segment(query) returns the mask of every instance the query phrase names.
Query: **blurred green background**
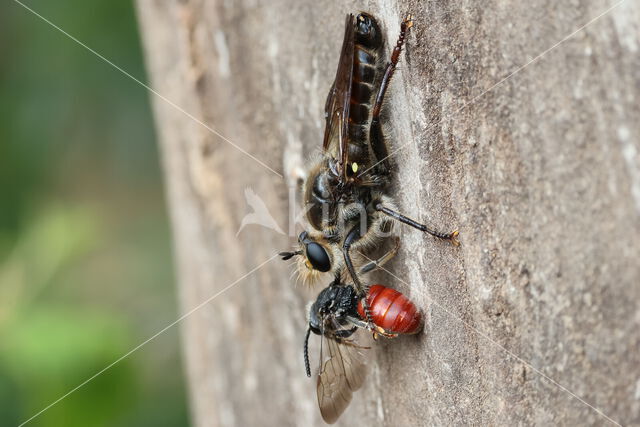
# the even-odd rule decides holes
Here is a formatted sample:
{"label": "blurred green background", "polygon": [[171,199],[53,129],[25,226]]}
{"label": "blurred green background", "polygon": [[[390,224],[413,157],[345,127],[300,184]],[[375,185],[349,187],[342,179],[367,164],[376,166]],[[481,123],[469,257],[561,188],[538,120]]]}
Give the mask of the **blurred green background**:
{"label": "blurred green background", "polygon": [[[177,318],[168,224],[148,94],[146,90],[11,0],[0,7],[0,426],[20,424]],[[172,328],[33,420],[29,426],[178,426],[188,424],[177,328]],[[133,5],[127,0],[89,2],[77,0],[24,0],[27,5],[140,79],[146,81]]]}

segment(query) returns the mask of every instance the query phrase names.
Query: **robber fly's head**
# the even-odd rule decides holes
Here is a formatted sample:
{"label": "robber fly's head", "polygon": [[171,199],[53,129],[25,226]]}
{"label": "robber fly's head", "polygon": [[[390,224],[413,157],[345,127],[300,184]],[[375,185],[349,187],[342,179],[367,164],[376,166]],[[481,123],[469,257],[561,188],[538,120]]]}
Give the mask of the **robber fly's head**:
{"label": "robber fly's head", "polygon": [[332,264],[330,252],[327,247],[310,237],[309,233],[303,231],[298,238],[299,250],[291,252],[281,252],[280,255],[284,261],[296,257],[298,273],[305,283],[313,282],[319,277],[321,273],[327,272],[331,270]]}

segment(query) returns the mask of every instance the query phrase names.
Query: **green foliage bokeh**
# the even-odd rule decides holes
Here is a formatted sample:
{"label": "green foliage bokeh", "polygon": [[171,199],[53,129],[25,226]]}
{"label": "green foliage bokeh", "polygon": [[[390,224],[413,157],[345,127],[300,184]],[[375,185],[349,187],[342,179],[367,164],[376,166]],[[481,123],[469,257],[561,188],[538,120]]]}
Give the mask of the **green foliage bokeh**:
{"label": "green foliage bokeh", "polygon": [[[177,317],[168,226],[147,90],[12,0],[0,7],[0,425],[16,425],[25,421],[115,361]],[[35,418],[29,424],[45,426],[148,426],[188,424],[177,332],[175,327],[113,366]],[[134,8],[130,1],[30,0],[23,3],[144,82],[145,76]]]}

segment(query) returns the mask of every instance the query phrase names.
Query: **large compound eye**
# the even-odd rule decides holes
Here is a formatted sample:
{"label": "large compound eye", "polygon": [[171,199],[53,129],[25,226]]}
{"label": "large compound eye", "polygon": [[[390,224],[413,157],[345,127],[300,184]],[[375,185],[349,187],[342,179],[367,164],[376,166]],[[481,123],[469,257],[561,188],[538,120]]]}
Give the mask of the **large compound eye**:
{"label": "large compound eye", "polygon": [[329,257],[325,249],[319,244],[314,242],[311,242],[306,245],[306,255],[313,268],[322,272],[326,272],[330,270],[331,264]]}

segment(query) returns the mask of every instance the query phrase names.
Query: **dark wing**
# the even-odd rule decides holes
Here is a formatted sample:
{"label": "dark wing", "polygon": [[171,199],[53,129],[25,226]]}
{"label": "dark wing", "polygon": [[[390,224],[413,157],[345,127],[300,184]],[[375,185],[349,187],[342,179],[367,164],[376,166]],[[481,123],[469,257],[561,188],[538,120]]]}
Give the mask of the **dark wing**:
{"label": "dark wing", "polygon": [[317,383],[317,394],[319,407],[324,421],[329,424],[334,424],[347,407],[352,399],[352,393],[362,386],[366,373],[366,367],[360,347],[339,343],[333,339],[326,338],[328,357],[326,361],[322,361]]}
{"label": "dark wing", "polygon": [[348,124],[353,74],[355,43],[355,29],[354,18],[352,14],[348,14],[346,18],[344,38],[335,79],[327,98],[325,109],[326,124],[323,143],[323,151],[328,150],[332,144],[338,143],[338,150],[336,154],[339,158],[337,174],[342,179],[346,178],[345,166],[347,162]]}

